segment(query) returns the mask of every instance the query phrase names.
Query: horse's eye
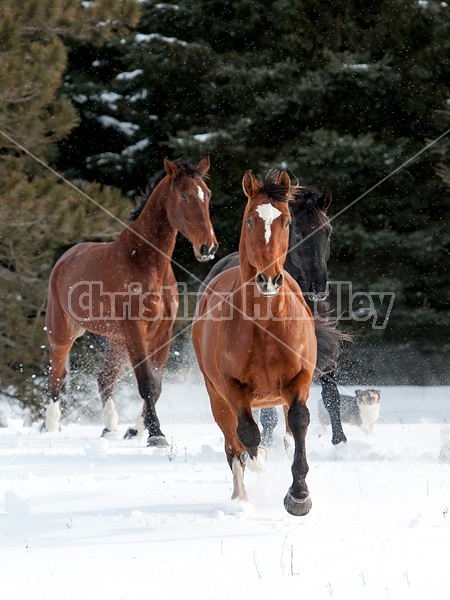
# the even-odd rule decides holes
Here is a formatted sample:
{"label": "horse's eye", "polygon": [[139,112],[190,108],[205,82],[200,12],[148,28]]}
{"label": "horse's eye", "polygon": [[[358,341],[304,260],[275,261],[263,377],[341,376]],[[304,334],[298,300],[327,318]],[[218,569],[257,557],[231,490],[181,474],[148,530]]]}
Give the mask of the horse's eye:
{"label": "horse's eye", "polygon": [[182,195],[181,198],[182,202],[183,202],[187,203],[188,201],[188,197],[184,195]]}
{"label": "horse's eye", "polygon": [[247,221],[246,221],[250,229],[251,228],[253,227],[253,221],[251,219],[247,219]]}

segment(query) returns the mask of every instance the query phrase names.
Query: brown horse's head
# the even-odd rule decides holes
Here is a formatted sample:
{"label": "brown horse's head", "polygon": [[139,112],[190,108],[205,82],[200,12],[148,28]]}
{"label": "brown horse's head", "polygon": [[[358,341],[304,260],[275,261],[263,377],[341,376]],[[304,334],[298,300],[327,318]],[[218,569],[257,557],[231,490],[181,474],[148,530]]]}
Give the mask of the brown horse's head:
{"label": "brown horse's head", "polygon": [[205,155],[197,165],[189,165],[180,161],[172,162],[168,159],[164,159],[164,168],[167,175],[170,179],[171,190],[170,199],[167,204],[167,214],[172,227],[181,232],[192,244],[196,258],[202,262],[214,259],[218,246],[209,214],[209,205],[211,193],[204,181],[204,177],[209,169],[210,165],[209,155]]}
{"label": "brown horse's head", "polygon": [[240,243],[241,265],[245,259],[256,271],[255,281],[261,294],[267,296],[273,296],[279,291],[284,279],[283,268],[289,243],[289,227],[291,220],[288,204],[295,187],[291,186],[290,178],[286,171],[270,170],[264,174],[260,184],[250,170],[245,173],[242,183],[244,192],[248,199],[245,211]]}

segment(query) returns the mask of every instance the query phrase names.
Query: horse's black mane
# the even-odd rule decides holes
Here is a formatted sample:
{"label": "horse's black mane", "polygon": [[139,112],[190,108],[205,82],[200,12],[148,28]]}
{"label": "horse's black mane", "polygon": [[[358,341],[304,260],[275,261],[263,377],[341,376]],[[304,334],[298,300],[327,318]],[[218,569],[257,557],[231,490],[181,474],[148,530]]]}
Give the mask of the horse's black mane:
{"label": "horse's black mane", "polygon": [[[163,170],[147,183],[146,189],[137,206],[130,214],[130,221],[136,221],[144,208],[148,199],[156,187],[162,180],[166,176],[166,172]],[[200,177],[206,177],[201,174],[197,166],[189,163],[180,158],[173,161],[185,174],[191,177],[199,176]]]}
{"label": "horse's black mane", "polygon": [[329,220],[323,208],[323,203],[325,194],[320,191],[316,188],[311,186],[302,186],[297,188],[290,203],[291,210],[295,216],[298,210],[305,210],[309,216],[314,217],[314,221],[320,225],[326,226],[329,222]]}
{"label": "horse's black mane", "polygon": [[279,169],[270,169],[263,174],[262,178],[262,188],[266,195],[272,200],[278,202],[287,202],[291,200],[295,190],[295,186],[286,185],[280,184],[276,182],[279,173]]}

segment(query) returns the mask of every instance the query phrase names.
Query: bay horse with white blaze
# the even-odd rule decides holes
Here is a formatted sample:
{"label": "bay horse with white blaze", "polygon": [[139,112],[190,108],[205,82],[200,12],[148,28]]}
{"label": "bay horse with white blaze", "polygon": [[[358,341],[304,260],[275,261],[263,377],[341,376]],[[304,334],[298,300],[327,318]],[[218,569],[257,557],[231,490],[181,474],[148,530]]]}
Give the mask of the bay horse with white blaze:
{"label": "bay horse with white blaze", "polygon": [[260,184],[250,170],[245,173],[242,184],[248,200],[244,215],[239,248],[239,266],[224,271],[215,277],[204,292],[197,307],[192,330],[193,345],[209,394],[213,415],[225,437],[225,451],[233,476],[233,499],[245,500],[244,471],[246,465],[252,470],[262,470],[267,451],[260,447],[261,435],[252,414],[252,409],[282,405],[286,406],[288,426],[294,437],[295,449],[292,467],[293,482],[284,499],[284,506],[290,514],[298,516],[307,514],[312,506],[306,480],[308,470],[305,441],[309,420],[309,411],[306,405],[316,364],[317,348],[313,317],[296,282],[283,268],[289,243],[289,227],[291,220],[288,204],[295,190],[286,171],[266,171]]}
{"label": "bay horse with white blaze", "polygon": [[107,337],[109,341],[108,357],[98,379],[99,390],[103,407],[104,434],[117,429],[118,417],[111,395],[118,375],[128,359],[134,370],[143,404],[143,411],[136,428],[128,431],[126,436],[135,435],[146,427],[148,431],[148,446],[167,445],[156,412],[155,405],[160,395],[163,369],[167,360],[174,321],[177,312],[178,296],[177,284],[171,265],[171,260],[178,230],[191,242],[196,258],[200,261],[212,260],[217,249],[217,242],[209,215],[209,204],[211,193],[204,180],[210,166],[209,156],[204,156],[196,166],[180,160],[174,162],[164,159],[165,174],[153,190],[137,219],[123,230],[115,241],[108,243],[81,243],[68,250],[58,261],[52,271],[49,282],[46,324],[49,341],[51,402],[46,411],[46,429],[50,432],[59,428],[60,413],[59,400],[61,388],[66,374],[66,360],[75,339],[87,331]]}
{"label": "bay horse with white blaze", "polygon": [[[332,228],[327,213],[332,197],[331,191],[323,193],[311,186],[302,186],[297,188],[289,205],[291,215],[290,238],[289,247],[284,268],[300,286],[306,301],[314,316],[317,342],[317,360],[315,376],[321,384],[323,403],[328,412],[332,430],[332,444],[338,444],[346,441],[340,416],[340,396],[335,377],[341,342],[351,340],[350,336],[339,331],[335,320],[331,318],[329,304],[327,300],[328,290],[328,270],[327,265],[330,254],[330,239]],[[239,252],[233,252],[215,263],[199,288],[198,297],[199,299],[212,279],[220,272],[239,265]],[[273,445],[273,432],[278,420],[276,408],[267,408],[260,411],[260,420],[262,427],[262,441],[265,446]]]}

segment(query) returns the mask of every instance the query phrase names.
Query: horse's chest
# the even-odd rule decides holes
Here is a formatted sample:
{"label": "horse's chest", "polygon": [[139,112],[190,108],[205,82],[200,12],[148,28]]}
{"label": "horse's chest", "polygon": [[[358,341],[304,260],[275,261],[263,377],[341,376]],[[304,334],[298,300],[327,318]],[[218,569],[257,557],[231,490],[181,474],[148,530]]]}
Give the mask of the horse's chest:
{"label": "horse's chest", "polygon": [[282,387],[295,377],[301,368],[300,354],[295,347],[284,343],[277,339],[263,339],[257,335],[253,344],[249,345],[246,356],[240,363],[240,374],[239,379],[248,385],[253,392],[255,396],[265,397],[270,396],[278,396]]}

